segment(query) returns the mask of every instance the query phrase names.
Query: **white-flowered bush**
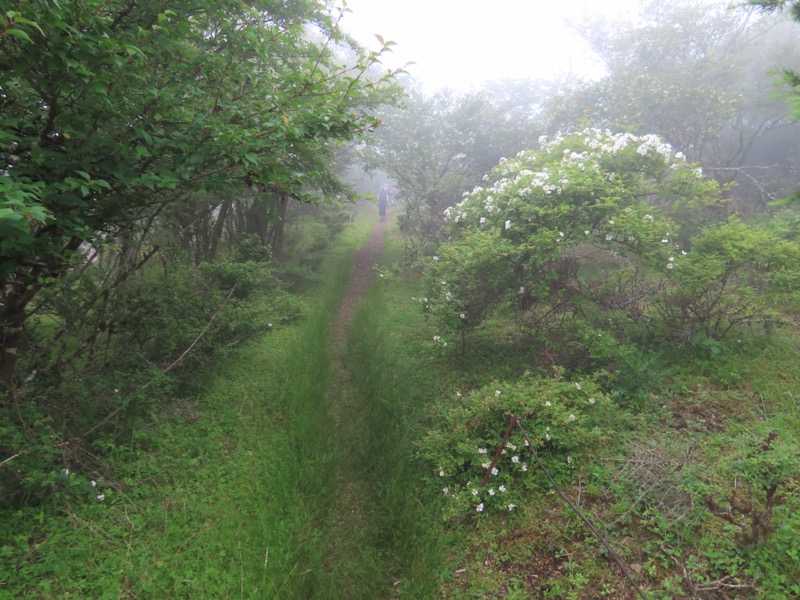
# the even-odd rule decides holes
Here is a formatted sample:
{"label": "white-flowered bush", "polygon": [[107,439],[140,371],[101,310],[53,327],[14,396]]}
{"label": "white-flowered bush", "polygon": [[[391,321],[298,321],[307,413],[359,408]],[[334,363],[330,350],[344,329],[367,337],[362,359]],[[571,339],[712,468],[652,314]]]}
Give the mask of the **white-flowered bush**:
{"label": "white-flowered bush", "polygon": [[[441,418],[436,428],[429,431],[421,442],[421,452],[431,467],[431,478],[448,498],[447,514],[452,517],[495,510],[506,511],[525,504],[532,491],[544,491],[549,489],[535,462],[519,429],[514,428],[496,462],[492,465],[512,414],[520,417],[539,455],[557,479],[567,478],[581,463],[587,452],[606,440],[603,424],[613,406],[593,380],[587,378],[569,381],[560,376],[543,378],[528,376],[513,384],[494,382],[482,388],[446,401],[441,408]],[[482,485],[488,472],[487,484]]]}
{"label": "white-flowered bush", "polygon": [[436,261],[429,261],[429,309],[446,327],[463,335],[481,323],[498,306],[506,302],[523,310],[553,301],[580,290],[579,265],[571,249],[591,244],[666,273],[678,267],[680,260],[679,228],[671,214],[718,201],[719,185],[703,177],[699,170],[655,135],[639,136],[589,128],[577,133],[540,139],[541,149],[525,151],[497,165],[477,187],[444,212],[450,226],[450,240],[439,247]]}

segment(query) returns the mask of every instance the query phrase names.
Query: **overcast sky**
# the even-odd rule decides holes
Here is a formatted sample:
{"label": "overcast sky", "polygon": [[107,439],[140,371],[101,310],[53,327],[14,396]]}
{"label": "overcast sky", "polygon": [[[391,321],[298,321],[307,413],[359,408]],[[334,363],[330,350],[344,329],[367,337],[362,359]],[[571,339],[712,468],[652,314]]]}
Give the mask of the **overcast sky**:
{"label": "overcast sky", "polygon": [[561,78],[567,74],[586,75],[599,70],[597,63],[589,58],[588,48],[577,33],[567,25],[567,20],[580,21],[586,14],[622,17],[636,15],[637,0],[385,0],[346,0],[351,13],[345,16],[343,27],[363,45],[376,50],[375,33],[397,43],[392,56],[385,61],[386,67],[395,67],[413,61],[416,65],[409,67],[409,72],[429,88],[448,87],[466,89],[485,80],[509,78]]}

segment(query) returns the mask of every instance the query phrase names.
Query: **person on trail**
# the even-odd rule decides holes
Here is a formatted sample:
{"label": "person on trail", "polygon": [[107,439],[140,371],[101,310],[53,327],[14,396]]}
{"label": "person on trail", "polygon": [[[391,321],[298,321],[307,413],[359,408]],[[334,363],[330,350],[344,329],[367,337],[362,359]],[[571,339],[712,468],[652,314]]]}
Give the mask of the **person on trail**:
{"label": "person on trail", "polygon": [[387,207],[390,201],[389,184],[384,184],[379,194],[378,205],[380,220],[383,221],[385,220]]}

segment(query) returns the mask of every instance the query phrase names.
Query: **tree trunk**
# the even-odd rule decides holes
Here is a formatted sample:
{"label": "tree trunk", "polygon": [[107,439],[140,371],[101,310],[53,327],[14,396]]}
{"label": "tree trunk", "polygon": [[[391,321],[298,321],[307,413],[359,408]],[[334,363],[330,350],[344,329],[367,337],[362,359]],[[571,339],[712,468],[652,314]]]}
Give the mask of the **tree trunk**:
{"label": "tree trunk", "polygon": [[285,234],[285,224],[288,201],[288,196],[281,194],[276,198],[275,219],[271,248],[273,257],[280,259],[283,253]]}

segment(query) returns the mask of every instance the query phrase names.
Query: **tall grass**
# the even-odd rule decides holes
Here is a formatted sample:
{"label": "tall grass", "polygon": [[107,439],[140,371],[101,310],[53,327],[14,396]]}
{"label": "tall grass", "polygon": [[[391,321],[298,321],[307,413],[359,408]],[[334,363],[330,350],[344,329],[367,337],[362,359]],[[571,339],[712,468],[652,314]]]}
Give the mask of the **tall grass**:
{"label": "tall grass", "polygon": [[369,224],[364,223],[344,236],[345,244],[331,253],[324,269],[327,278],[311,301],[308,315],[294,326],[274,330],[262,340],[236,352],[197,385],[208,390],[200,399],[164,399],[147,424],[139,427],[128,444],[107,449],[113,458],[104,475],[94,471],[63,473],[55,466],[53,477],[62,479],[63,496],[37,507],[28,507],[3,515],[0,530],[0,598],[305,598],[318,596],[326,587],[325,564],[329,559],[328,529],[338,453],[328,434],[332,418],[329,390],[332,380],[328,334],[349,277],[354,249],[364,241]]}

